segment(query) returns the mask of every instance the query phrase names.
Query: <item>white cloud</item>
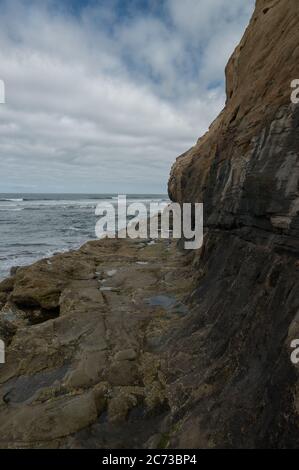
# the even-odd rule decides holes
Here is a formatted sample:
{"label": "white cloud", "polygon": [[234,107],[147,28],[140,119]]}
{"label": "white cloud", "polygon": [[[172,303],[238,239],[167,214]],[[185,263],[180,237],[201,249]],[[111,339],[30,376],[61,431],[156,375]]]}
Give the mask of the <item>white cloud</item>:
{"label": "white cloud", "polygon": [[25,2],[11,0],[4,6],[0,21],[0,69],[6,84],[6,105],[0,107],[0,162],[1,182],[0,191],[43,191],[128,192],[165,191],[170,167],[176,156],[191,146],[206,129],[224,104],[224,93],[222,87],[209,91],[209,85],[222,79],[224,64],[240,37],[253,6],[251,0],[234,0],[229,3],[223,0],[186,0],[167,0],[163,15],[142,14],[140,10],[123,21],[110,7],[86,7],[79,18],[52,9],[50,2],[34,3],[31,7]]}

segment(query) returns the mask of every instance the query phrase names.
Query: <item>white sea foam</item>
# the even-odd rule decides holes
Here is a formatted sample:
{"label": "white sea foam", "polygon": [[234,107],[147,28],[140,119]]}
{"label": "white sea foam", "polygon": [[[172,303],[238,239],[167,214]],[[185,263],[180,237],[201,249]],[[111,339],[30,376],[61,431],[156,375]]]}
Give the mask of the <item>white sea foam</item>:
{"label": "white sea foam", "polygon": [[3,198],[5,199],[0,199],[0,201],[13,202],[22,202],[25,200],[22,198]]}

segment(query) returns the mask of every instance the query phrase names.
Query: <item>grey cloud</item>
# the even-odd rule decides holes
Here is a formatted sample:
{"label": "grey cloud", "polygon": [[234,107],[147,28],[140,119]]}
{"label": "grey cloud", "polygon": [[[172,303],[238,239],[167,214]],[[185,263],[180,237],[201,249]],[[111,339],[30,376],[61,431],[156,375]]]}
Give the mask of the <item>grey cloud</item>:
{"label": "grey cloud", "polygon": [[[1,180],[0,191],[83,191],[90,192],[119,191],[136,192],[165,191],[169,170],[175,157],[194,143],[221,109],[224,102],[223,87],[209,91],[209,84],[222,79],[224,63],[239,39],[253,7],[252,0],[187,0],[187,7],[183,10],[179,0],[168,0],[166,11],[168,18],[138,15],[127,22],[121,23],[109,34],[103,22],[116,22],[117,18],[109,8],[86,8],[79,19],[58,11],[54,13],[47,2],[25,9],[25,2],[11,0],[4,6],[0,21],[0,61],[2,74],[6,84],[7,104],[0,107],[0,164]],[[198,60],[198,70],[192,66]],[[198,49],[198,57],[193,56]]]}

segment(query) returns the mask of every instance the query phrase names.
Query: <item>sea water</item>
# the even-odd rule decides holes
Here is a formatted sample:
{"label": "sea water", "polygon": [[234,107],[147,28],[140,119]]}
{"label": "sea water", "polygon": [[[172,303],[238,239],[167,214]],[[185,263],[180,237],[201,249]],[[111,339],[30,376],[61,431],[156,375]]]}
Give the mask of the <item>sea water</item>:
{"label": "sea water", "polygon": [[[4,194],[0,194],[0,280],[9,275],[11,268],[15,266],[24,266],[32,263],[42,258],[49,257],[55,253],[67,251],[78,248],[87,241],[96,238],[95,231],[95,226],[98,219],[95,214],[96,205],[100,202],[109,202],[117,205],[117,194]],[[167,195],[144,194],[144,195],[133,194],[127,196],[127,203],[142,202],[148,205],[152,202],[158,202],[167,201]]]}

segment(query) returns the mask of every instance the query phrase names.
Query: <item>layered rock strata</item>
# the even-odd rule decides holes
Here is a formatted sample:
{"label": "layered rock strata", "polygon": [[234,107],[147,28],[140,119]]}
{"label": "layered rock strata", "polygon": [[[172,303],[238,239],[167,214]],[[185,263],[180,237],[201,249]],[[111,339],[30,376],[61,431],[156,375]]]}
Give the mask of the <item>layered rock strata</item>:
{"label": "layered rock strata", "polygon": [[[190,445],[201,445],[205,447],[299,447],[298,412],[298,369],[290,360],[291,342],[299,337],[298,321],[299,313],[299,105],[291,103],[291,82],[299,77],[299,6],[297,0],[258,0],[254,14],[242,40],[232,56],[226,68],[227,100],[224,110],[212,125],[208,133],[200,139],[195,146],[179,158],[173,167],[169,183],[169,192],[172,199],[181,202],[205,202],[206,241],[201,252],[195,254],[193,262],[199,274],[198,286],[191,299],[197,306],[183,328],[182,338],[176,341],[176,346],[193,356],[196,373],[186,373],[184,381],[197,382],[197,386],[191,388],[188,405],[192,411],[185,416],[183,426],[172,443],[179,446]],[[190,344],[189,335],[197,339]]]}

